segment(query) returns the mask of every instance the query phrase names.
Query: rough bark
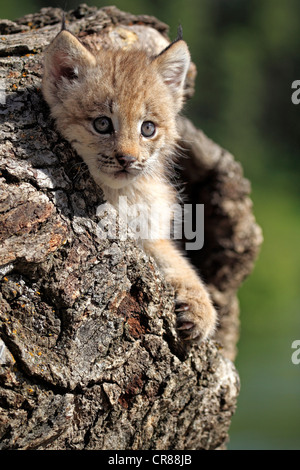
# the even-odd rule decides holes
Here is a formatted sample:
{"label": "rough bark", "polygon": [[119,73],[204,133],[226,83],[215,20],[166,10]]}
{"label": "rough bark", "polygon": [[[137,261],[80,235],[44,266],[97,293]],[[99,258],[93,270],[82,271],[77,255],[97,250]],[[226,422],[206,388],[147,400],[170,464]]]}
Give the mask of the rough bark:
{"label": "rough bark", "polygon": [[[1,105],[0,248],[1,279],[0,284],[0,449],[218,449],[224,446],[239,390],[239,379],[233,363],[238,335],[238,306],[236,292],[244,278],[250,273],[261,241],[261,234],[252,214],[248,183],[243,177],[241,168],[228,153],[212,142],[187,119],[180,120],[186,156],[182,176],[187,182],[186,191],[188,200],[205,203],[205,246],[199,253],[192,252],[191,257],[207,282],[220,315],[220,324],[215,341],[208,341],[185,350],[178,341],[175,329],[174,294],[162,277],[156,266],[133,241],[104,240],[99,237],[96,207],[103,202],[101,192],[69,145],[56,132],[40,90],[43,50],[59,30],[62,13],[60,9],[48,8],[14,21],[0,20],[0,74],[6,90],[6,102]],[[67,14],[68,28],[86,41],[109,40],[126,44],[136,40],[146,42],[153,51],[160,49],[167,39],[167,26],[153,18],[123,13],[113,7],[98,9],[83,5]],[[186,87],[187,96],[192,96],[195,68],[192,64]]]}

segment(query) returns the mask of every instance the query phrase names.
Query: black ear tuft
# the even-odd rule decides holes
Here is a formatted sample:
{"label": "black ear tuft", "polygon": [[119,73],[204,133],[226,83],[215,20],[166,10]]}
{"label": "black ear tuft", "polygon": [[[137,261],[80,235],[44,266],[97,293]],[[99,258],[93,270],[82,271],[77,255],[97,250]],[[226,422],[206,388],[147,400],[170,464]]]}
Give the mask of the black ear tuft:
{"label": "black ear tuft", "polygon": [[174,42],[176,42],[180,40],[183,40],[183,29],[181,25],[179,25],[178,28],[177,33],[177,37]]}
{"label": "black ear tuft", "polygon": [[66,26],[66,22],[65,13],[63,10],[62,18],[61,27],[61,31],[67,30]]}
{"label": "black ear tuft", "polygon": [[162,54],[170,48],[176,43],[182,40],[183,40],[183,30],[181,25],[179,25],[178,28],[177,32],[177,36],[176,39],[171,42],[158,56]]}

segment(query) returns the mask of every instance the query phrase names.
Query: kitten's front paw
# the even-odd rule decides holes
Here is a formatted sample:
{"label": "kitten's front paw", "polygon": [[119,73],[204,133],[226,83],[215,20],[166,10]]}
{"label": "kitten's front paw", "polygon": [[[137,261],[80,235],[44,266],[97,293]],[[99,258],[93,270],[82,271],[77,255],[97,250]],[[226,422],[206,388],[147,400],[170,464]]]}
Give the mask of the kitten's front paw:
{"label": "kitten's front paw", "polygon": [[202,293],[199,297],[194,291],[190,292],[187,290],[177,297],[175,310],[177,317],[177,324],[176,324],[179,335],[183,341],[198,342],[198,343],[207,338],[213,335],[215,330],[217,314],[207,294],[204,297]]}

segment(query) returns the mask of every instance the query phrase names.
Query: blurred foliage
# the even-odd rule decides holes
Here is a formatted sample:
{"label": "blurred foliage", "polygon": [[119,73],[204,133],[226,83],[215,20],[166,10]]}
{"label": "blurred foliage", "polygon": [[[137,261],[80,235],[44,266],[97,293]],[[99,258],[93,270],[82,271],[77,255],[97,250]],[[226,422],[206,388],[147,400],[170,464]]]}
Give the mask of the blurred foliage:
{"label": "blurred foliage", "polygon": [[[229,449],[300,449],[300,365],[292,365],[291,358],[293,341],[300,338],[300,256],[299,179],[300,168],[299,149],[300,106],[291,103],[291,83],[300,78],[300,56],[298,52],[300,40],[300,2],[296,0],[158,0],[116,0],[111,2],[122,10],[138,14],[153,15],[170,25],[170,37],[175,38],[178,24],[183,26],[184,35],[198,69],[196,94],[186,107],[186,114],[213,139],[233,153],[242,164],[247,178],[251,179],[253,190],[254,212],[264,232],[265,241],[253,274],[245,283],[240,292],[242,329],[237,366],[241,376],[242,388],[237,411],[231,427]],[[0,5],[0,17],[12,19],[33,12],[45,6],[58,6],[67,10],[75,8],[80,2],[64,0],[54,2],[39,0],[11,0]],[[110,4],[99,0],[88,3],[99,7]]]}

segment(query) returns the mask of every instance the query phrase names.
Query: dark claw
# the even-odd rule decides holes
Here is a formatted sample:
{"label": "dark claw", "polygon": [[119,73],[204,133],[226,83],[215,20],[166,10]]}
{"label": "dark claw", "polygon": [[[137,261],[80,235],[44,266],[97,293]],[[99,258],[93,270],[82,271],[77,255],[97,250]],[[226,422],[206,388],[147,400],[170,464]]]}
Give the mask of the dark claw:
{"label": "dark claw", "polygon": [[189,305],[185,303],[181,302],[177,302],[176,305],[175,312],[178,312],[185,311],[189,310]]}
{"label": "dark claw", "polygon": [[181,326],[177,326],[177,329],[180,330],[189,330],[195,326],[193,322],[187,322],[189,321],[184,322],[184,321],[179,325]]}
{"label": "dark claw", "polygon": [[185,302],[177,300],[175,307],[175,312],[177,317],[176,328],[180,337],[182,341],[186,342],[200,342],[202,335],[197,324],[193,320],[193,316],[190,311],[190,305]]}
{"label": "dark claw", "polygon": [[197,341],[201,338],[201,334],[198,333],[200,332],[194,331],[192,329],[192,331],[190,335],[184,335],[182,338],[183,341]]}

